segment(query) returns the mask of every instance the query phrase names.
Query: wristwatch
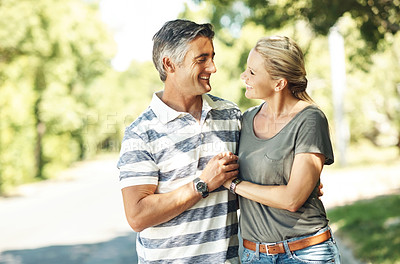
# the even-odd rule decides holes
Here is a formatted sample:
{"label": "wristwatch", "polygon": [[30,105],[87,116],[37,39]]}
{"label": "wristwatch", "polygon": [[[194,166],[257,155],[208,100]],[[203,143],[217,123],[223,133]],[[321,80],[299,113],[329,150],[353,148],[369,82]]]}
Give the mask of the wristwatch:
{"label": "wristwatch", "polygon": [[193,180],[194,186],[196,191],[200,193],[201,193],[202,197],[205,198],[209,195],[209,191],[208,188],[207,183],[206,183],[198,177],[197,178]]}
{"label": "wristwatch", "polygon": [[235,189],[236,191],[236,187],[240,182],[241,184],[242,180],[238,178],[236,178],[231,182],[230,187],[229,189],[231,193],[236,194]]}

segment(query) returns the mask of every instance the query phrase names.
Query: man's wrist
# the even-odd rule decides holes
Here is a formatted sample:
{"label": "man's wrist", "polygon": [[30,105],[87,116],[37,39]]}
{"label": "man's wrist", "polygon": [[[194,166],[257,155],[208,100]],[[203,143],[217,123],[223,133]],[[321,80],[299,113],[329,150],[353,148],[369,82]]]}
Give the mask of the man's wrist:
{"label": "man's wrist", "polygon": [[206,198],[209,194],[208,186],[207,183],[206,183],[198,177],[193,180],[193,184],[196,192],[197,192],[201,194],[203,198]]}

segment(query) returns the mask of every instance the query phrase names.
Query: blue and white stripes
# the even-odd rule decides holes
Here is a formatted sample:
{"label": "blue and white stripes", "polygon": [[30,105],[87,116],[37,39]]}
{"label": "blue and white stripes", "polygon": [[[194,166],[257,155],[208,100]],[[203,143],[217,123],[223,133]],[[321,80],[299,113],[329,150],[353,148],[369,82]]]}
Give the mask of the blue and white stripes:
{"label": "blue and white stripes", "polygon": [[[239,139],[241,113],[235,104],[210,95],[203,95],[203,104],[200,124],[189,114],[175,111],[164,104],[158,96],[161,92],[154,95],[149,108],[135,121],[126,129],[118,164],[121,188],[135,185],[150,184],[157,185],[157,193],[163,193],[172,191],[200,176],[202,171],[210,159],[217,154],[224,151],[236,152]],[[191,208],[168,222],[144,230],[138,234],[137,249],[139,259],[144,263],[238,263],[237,217],[236,213],[237,207],[236,197],[222,187],[212,192],[209,197],[203,199]]]}

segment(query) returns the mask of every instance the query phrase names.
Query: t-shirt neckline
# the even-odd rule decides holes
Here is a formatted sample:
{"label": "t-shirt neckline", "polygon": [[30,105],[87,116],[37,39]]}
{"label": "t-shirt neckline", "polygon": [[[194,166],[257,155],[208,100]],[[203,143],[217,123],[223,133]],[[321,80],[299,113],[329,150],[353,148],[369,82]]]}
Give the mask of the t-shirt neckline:
{"label": "t-shirt neckline", "polygon": [[312,105],[309,105],[305,107],[295,115],[292,119],[287,122],[282,129],[278,131],[275,135],[269,138],[260,138],[257,136],[256,135],[254,131],[254,119],[256,115],[261,109],[265,102],[264,102],[260,105],[259,105],[257,109],[251,117],[251,133],[254,138],[260,141],[267,141],[271,140],[276,137],[293,121],[298,118],[299,115],[307,109],[309,108],[313,108],[316,106]]}

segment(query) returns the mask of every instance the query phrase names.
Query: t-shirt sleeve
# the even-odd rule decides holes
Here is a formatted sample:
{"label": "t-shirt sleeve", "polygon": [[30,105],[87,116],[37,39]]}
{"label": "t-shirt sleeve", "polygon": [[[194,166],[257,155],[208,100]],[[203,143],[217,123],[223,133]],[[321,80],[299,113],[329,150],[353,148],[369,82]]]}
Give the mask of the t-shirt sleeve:
{"label": "t-shirt sleeve", "polygon": [[302,153],[317,153],[325,155],[325,165],[331,165],[334,161],[334,156],[331,143],[328,122],[323,112],[318,109],[307,114],[307,115],[302,121],[300,125],[296,139],[295,146],[295,154]]}
{"label": "t-shirt sleeve", "polygon": [[120,172],[119,179],[121,189],[126,187],[147,184],[158,185],[158,180],[159,170],[151,154],[148,145],[141,137],[127,128],[122,142],[119,160],[117,166]]}

